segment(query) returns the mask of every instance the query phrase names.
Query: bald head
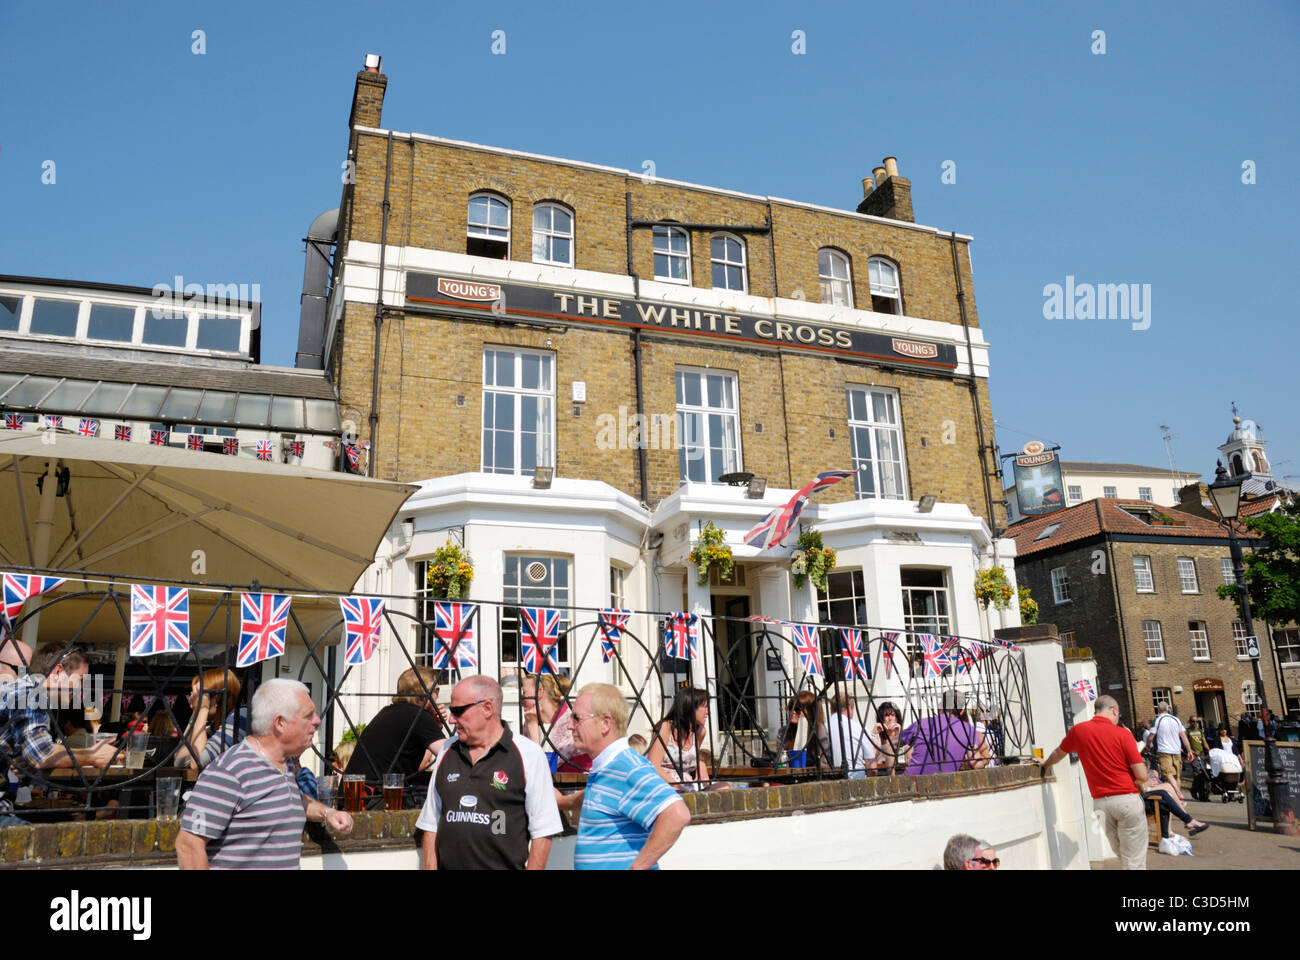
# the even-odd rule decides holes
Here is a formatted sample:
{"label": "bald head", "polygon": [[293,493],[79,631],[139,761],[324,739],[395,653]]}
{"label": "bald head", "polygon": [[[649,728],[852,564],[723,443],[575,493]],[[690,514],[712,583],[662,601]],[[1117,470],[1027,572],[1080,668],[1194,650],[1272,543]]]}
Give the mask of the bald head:
{"label": "bald head", "polygon": [[474,675],[463,680],[456,686],[467,692],[473,700],[487,700],[492,702],[495,716],[501,717],[503,702],[503,692],[499,683],[487,675]]}

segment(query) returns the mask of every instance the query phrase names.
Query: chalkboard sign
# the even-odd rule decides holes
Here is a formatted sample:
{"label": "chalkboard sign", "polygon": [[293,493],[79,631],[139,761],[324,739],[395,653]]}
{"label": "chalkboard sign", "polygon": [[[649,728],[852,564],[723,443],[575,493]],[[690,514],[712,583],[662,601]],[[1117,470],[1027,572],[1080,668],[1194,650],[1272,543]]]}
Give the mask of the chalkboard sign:
{"label": "chalkboard sign", "polygon": [[[1273,814],[1270,801],[1266,769],[1264,744],[1259,741],[1246,741],[1243,746],[1246,753],[1246,766],[1250,780],[1247,784],[1247,805],[1248,825],[1251,830],[1259,828],[1273,830]],[[1300,812],[1300,743],[1277,742],[1276,746],[1281,775],[1285,780],[1292,814]]]}
{"label": "chalkboard sign", "polygon": [[[1074,709],[1072,699],[1072,689],[1068,679],[1067,668],[1063,662],[1058,662],[1057,664],[1065,730],[1068,735],[1074,724]],[[1070,753],[1069,758],[1071,763],[1079,763],[1079,758],[1076,753]]]}

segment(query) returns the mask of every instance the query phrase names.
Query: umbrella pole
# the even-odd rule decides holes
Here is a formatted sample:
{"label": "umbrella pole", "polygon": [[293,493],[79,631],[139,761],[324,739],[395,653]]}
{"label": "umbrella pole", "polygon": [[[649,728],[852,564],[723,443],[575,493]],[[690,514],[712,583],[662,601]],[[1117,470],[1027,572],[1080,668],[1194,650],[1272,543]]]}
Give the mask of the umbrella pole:
{"label": "umbrella pole", "polygon": [[113,686],[114,692],[112,696],[111,711],[109,717],[110,721],[115,723],[120,721],[121,715],[125,668],[128,647],[124,644],[116,647]]}
{"label": "umbrella pole", "polygon": [[[56,460],[52,471],[48,466],[42,485],[33,548],[33,566],[43,569],[48,562],[58,484],[58,464]],[[23,640],[34,651],[38,645],[39,613],[33,613],[24,625]]]}

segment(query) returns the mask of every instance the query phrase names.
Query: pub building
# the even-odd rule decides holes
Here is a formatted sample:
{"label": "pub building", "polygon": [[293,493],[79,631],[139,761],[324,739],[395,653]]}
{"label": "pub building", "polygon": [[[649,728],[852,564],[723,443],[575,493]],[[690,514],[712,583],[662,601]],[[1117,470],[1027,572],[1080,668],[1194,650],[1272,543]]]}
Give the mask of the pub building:
{"label": "pub building", "polygon": [[[427,564],[448,541],[468,549],[476,566],[468,599],[559,607],[565,628],[595,622],[594,607],[827,622],[981,638],[1020,622],[1016,609],[984,611],[973,594],[977,570],[998,564],[1014,579],[1014,542],[994,535],[1005,526],[988,390],[989,354],[973,292],[969,236],[915,223],[909,182],[888,156],[846,210],[665,179],[602,165],[390,129],[381,116],[387,80],[373,54],[355,80],[341,203],[313,224],[297,364],[324,369],[337,386],[344,429],[366,456],[354,469],[420,486],[400,513],[357,591],[415,597],[390,609],[432,620]],[[777,549],[745,546],[743,535],[819,472],[851,468],[855,476],[816,494],[798,521],[817,530],[839,558],[826,593],[795,584],[790,564],[798,529]],[[733,620],[703,638],[705,659],[720,654],[740,673],[752,672],[761,713],[775,707],[781,672],[755,650],[748,626]],[[476,635],[481,671],[509,680],[520,671],[516,612],[490,603],[480,607]],[[347,680],[343,700],[353,717],[369,715],[409,661],[389,641]],[[733,575],[700,585],[688,556],[706,522],[721,528],[736,560]],[[583,654],[591,630],[560,642],[559,666],[582,681],[626,679],[617,666]],[[429,662],[433,640],[416,621],[402,618],[403,642],[419,662]],[[653,651],[658,623],[638,613],[628,626]],[[648,656],[631,643],[623,654],[634,674]],[[822,638],[828,667],[840,642]]]}

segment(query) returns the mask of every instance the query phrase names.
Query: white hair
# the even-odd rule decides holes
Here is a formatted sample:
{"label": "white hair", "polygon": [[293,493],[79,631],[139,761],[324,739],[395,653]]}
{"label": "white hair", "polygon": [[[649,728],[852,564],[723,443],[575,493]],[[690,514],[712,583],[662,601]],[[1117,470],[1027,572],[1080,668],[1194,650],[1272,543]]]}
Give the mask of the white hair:
{"label": "white hair", "polygon": [[270,733],[275,717],[281,716],[291,719],[295,717],[298,708],[296,699],[299,692],[310,695],[308,688],[301,682],[285,678],[273,678],[259,685],[253,696],[250,711],[250,733],[261,736]]}

